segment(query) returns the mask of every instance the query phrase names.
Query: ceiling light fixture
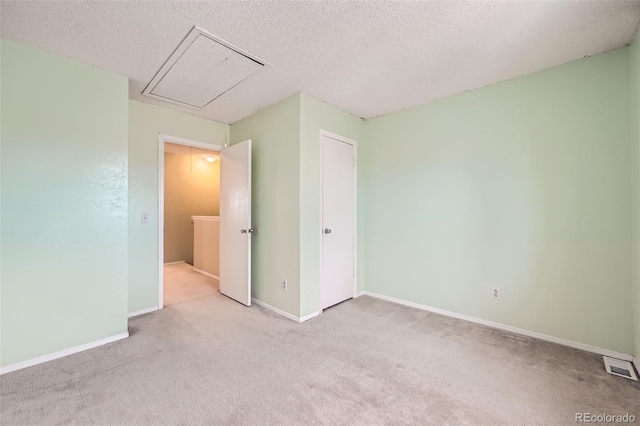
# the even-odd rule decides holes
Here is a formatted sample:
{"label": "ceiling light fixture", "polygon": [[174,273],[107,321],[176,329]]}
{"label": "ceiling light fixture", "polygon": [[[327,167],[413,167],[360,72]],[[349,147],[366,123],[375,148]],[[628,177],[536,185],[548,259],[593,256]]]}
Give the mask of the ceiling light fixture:
{"label": "ceiling light fixture", "polygon": [[216,160],[216,158],[214,156],[208,155],[204,157],[206,158],[205,159],[209,162],[215,162]]}

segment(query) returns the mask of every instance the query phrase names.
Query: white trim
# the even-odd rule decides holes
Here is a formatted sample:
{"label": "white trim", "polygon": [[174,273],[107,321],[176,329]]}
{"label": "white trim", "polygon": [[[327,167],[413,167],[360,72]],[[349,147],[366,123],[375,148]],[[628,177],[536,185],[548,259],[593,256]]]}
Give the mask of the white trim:
{"label": "white trim", "polygon": [[56,352],[6,366],[0,368],[0,375],[9,373],[57,359],[81,352],[91,349],[129,337],[129,332],[119,334],[89,343],[80,345]]}
{"label": "white trim", "polygon": [[300,322],[300,318],[296,316],[277,308],[259,300],[254,298],[251,298],[252,302],[260,306],[278,314],[286,318],[294,321],[299,323]]}
{"label": "white trim", "polygon": [[159,134],[158,139],[158,182],[159,194],[157,210],[158,212],[158,246],[159,250],[158,255],[159,280],[158,303],[158,309],[163,309],[164,305],[164,300],[163,296],[164,288],[164,153],[165,135]]}
{"label": "white trim", "polygon": [[158,309],[157,305],[153,307],[141,310],[128,314],[128,318],[132,318],[145,314],[159,310]]}
{"label": "white trim", "polygon": [[358,297],[357,285],[358,279],[357,263],[358,265],[357,246],[358,241],[357,234],[357,228],[358,224],[357,217],[358,206],[357,199],[358,201],[357,189],[358,185],[357,162],[357,141],[345,137],[322,129],[319,129],[319,143],[320,153],[319,160],[320,166],[319,181],[320,185],[319,198],[319,211],[320,225],[319,229],[320,235],[320,285],[318,289],[318,313],[322,313],[321,302],[321,290],[323,279],[322,275],[323,267],[323,259],[322,255],[323,241],[323,204],[322,200],[323,182],[323,175],[322,171],[323,161],[322,137],[324,136],[353,146],[353,153],[354,165],[353,170],[354,184],[353,201],[354,205],[353,230],[354,235],[353,254],[353,266],[354,270],[353,283],[353,298]]}
{"label": "white trim", "polygon": [[192,267],[193,271],[197,272],[206,276],[219,280],[219,276],[214,275],[203,270]]}
{"label": "white trim", "polygon": [[358,292],[354,298],[356,298],[360,297],[365,294],[365,291],[361,291],[359,292]]}
{"label": "white trim", "polygon": [[637,357],[634,357],[633,361],[632,361],[635,367],[639,375],[640,373],[640,362]]}
{"label": "white trim", "polygon": [[633,361],[633,356],[631,355],[578,342],[545,334],[503,324],[466,315],[434,307],[366,291],[365,290],[364,294],[372,297],[391,302],[451,317],[514,333],[582,350],[627,361]]}
{"label": "white trim", "polygon": [[[223,146],[216,144],[205,142],[174,136],[163,134],[158,134],[162,139],[162,144],[169,143],[187,146],[201,148],[207,150],[214,151],[218,152],[224,148]],[[162,145],[162,152],[164,156],[164,145]],[[226,131],[229,129],[225,129],[225,133]]]}
{"label": "white trim", "polygon": [[219,222],[220,219],[219,216],[191,216],[192,221],[197,221],[195,220],[204,221],[214,221]]}
{"label": "white trim", "polygon": [[341,135],[336,134],[322,129],[319,130],[320,136],[325,136],[336,140],[345,143],[352,145],[355,147],[357,146],[357,141],[347,138]]}
{"label": "white trim", "polygon": [[322,311],[317,311],[302,317],[298,317],[280,309],[259,300],[255,298],[252,298],[251,301],[257,305],[267,309],[282,316],[298,323],[302,323],[307,321],[320,315]]}
{"label": "white trim", "polygon": [[[219,145],[215,144],[197,141],[193,140],[159,133],[158,136],[158,203],[157,207],[158,227],[158,274],[159,279],[158,288],[158,309],[163,309],[164,305],[163,291],[164,287],[164,217],[164,146],[165,142],[201,148],[219,152],[223,147]],[[228,128],[225,128],[225,135],[228,130]]]}
{"label": "white trim", "polygon": [[185,260],[181,260],[179,261],[169,262],[162,264],[165,266],[167,266],[179,264],[186,263],[186,261]]}
{"label": "white trim", "polygon": [[[153,90],[180,58],[201,35],[255,62],[263,67],[271,66],[272,64],[263,59],[240,48],[216,36],[197,26],[194,26],[168,58],[144,89],[142,93],[146,96],[152,97],[164,101],[194,109],[201,110],[208,105],[214,100],[223,95],[227,92],[224,92],[202,106],[194,105],[157,95],[152,93]],[[254,74],[258,69],[245,78],[245,79]]]}
{"label": "white trim", "polygon": [[321,311],[317,311],[299,318],[299,323],[302,323],[307,321],[318,316],[323,312]]}

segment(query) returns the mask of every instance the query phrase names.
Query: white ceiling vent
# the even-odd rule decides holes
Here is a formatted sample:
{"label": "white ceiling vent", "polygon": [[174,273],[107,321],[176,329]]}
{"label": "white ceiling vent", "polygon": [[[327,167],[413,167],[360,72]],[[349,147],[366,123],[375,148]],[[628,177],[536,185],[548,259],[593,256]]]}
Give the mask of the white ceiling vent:
{"label": "white ceiling vent", "polygon": [[201,109],[263,67],[271,64],[209,33],[194,25],[193,28],[159,70],[143,91],[145,95],[166,101],[197,109]]}

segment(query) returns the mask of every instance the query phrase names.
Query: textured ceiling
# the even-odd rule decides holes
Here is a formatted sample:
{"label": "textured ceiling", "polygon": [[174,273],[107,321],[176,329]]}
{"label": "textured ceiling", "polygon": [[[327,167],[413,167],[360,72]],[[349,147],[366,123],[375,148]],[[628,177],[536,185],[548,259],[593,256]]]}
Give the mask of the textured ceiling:
{"label": "textured ceiling", "polygon": [[[640,22],[640,1],[556,1],[413,2],[337,1],[275,2],[111,1],[75,2],[1,1],[1,32],[4,37],[36,46],[129,77],[131,98],[222,121],[234,122],[299,91],[303,91],[361,117],[370,118],[620,47],[630,42]],[[141,95],[144,88],[194,24],[272,63],[200,111],[178,106]]]}

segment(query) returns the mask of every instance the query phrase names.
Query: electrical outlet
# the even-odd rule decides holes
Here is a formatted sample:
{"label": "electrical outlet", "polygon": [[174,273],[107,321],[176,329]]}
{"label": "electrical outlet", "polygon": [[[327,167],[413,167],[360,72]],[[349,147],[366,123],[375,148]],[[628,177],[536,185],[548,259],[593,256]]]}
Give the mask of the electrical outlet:
{"label": "electrical outlet", "polygon": [[498,288],[493,288],[492,291],[492,298],[495,299],[499,299],[500,297],[500,289]]}
{"label": "electrical outlet", "polygon": [[282,290],[287,291],[288,289],[288,285],[287,280],[282,280]]}
{"label": "electrical outlet", "polygon": [[149,223],[149,213],[145,213],[147,212],[141,214],[141,223]]}

